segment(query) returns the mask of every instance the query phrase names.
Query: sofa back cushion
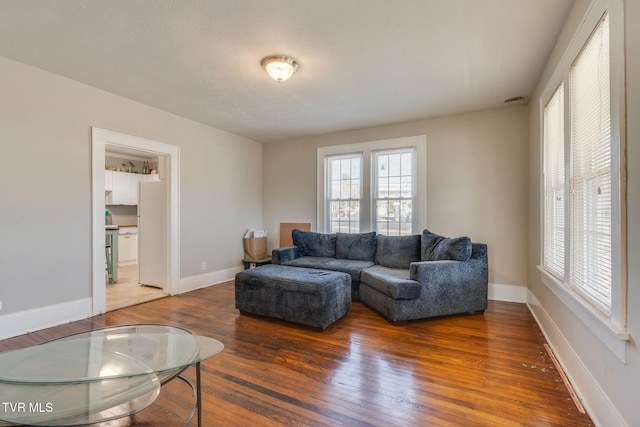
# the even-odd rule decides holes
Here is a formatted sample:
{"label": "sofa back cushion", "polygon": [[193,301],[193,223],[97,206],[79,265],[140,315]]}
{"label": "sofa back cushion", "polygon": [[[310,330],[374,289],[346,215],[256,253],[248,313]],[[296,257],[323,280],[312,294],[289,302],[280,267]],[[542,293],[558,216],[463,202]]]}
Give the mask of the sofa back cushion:
{"label": "sofa back cushion", "polygon": [[345,259],[365,261],[369,261],[373,262],[375,258],[376,244],[376,232],[371,232],[367,233],[359,233],[355,234],[341,233],[336,233],[336,258],[341,259]]}
{"label": "sofa back cushion", "polygon": [[332,258],[336,258],[336,234],[326,234],[311,232],[306,232],[296,229],[292,230],[292,238],[293,242],[299,249],[302,256],[327,257]]}
{"label": "sofa back cushion", "polygon": [[412,262],[420,261],[421,241],[421,235],[397,236],[389,236],[378,234],[376,238],[376,248],[375,263],[390,268],[395,268],[408,269]]}
{"label": "sofa back cushion", "polygon": [[467,261],[470,259],[472,251],[472,244],[469,237],[448,238],[432,233],[428,230],[424,230],[422,235],[421,250],[421,261],[427,261],[450,260]]}

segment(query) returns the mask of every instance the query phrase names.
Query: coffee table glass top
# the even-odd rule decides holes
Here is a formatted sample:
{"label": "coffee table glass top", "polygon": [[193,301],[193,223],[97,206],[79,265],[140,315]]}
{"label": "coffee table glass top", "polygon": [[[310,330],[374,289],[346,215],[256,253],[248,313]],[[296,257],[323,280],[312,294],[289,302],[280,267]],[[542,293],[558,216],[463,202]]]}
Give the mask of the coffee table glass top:
{"label": "coffee table glass top", "polygon": [[0,354],[0,401],[6,403],[0,409],[0,421],[27,423],[37,425],[73,425],[100,422],[135,413],[151,404],[159,394],[160,386],[174,377],[188,367],[220,352],[225,347],[218,341],[207,337],[197,336],[182,328],[165,325],[126,325],[84,332],[35,346]]}

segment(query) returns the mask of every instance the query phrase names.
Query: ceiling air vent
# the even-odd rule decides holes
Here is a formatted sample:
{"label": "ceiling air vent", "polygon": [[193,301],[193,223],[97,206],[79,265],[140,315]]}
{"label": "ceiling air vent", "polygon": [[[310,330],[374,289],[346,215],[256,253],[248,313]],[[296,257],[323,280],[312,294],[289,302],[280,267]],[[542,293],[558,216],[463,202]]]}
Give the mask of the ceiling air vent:
{"label": "ceiling air vent", "polygon": [[522,103],[526,100],[526,98],[522,96],[516,96],[506,99],[504,102],[505,104]]}

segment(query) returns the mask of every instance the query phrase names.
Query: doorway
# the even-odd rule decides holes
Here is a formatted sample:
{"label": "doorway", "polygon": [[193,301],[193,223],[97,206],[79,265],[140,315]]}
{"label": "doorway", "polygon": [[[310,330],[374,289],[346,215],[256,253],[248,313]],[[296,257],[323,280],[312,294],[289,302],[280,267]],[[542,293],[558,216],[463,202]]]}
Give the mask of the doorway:
{"label": "doorway", "polygon": [[163,290],[165,294],[174,295],[179,293],[179,210],[178,202],[179,180],[179,147],[92,127],[92,227],[93,231],[92,284],[93,314],[97,315],[106,312],[105,259],[105,234],[104,230],[105,222],[105,160],[107,153],[116,153],[143,156],[150,158],[154,157],[159,159],[158,169],[166,183],[166,200],[165,204],[166,216],[166,270]]}

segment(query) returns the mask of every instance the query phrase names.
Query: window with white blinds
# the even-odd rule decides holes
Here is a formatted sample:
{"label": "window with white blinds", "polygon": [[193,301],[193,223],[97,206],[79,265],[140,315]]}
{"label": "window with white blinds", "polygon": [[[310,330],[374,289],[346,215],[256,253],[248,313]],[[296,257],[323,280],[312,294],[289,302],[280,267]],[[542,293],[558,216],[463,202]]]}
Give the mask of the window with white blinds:
{"label": "window with white blinds", "polygon": [[564,143],[564,87],[562,83],[545,107],[544,112],[544,159],[543,163],[544,191],[544,234],[543,265],[550,273],[563,280],[565,259],[565,205],[566,201],[565,190]]}
{"label": "window with white blinds", "polygon": [[612,301],[613,231],[611,107],[610,59],[609,42],[609,18],[605,13],[571,65],[566,77],[546,103],[543,113],[543,251],[542,261],[543,269],[584,298],[605,315],[611,315]]}
{"label": "window with white blinds", "polygon": [[609,20],[606,14],[579,55],[570,71],[571,175],[570,219],[571,225],[569,283],[604,312],[609,315],[611,306],[612,259],[611,174],[611,124],[610,101]]}

